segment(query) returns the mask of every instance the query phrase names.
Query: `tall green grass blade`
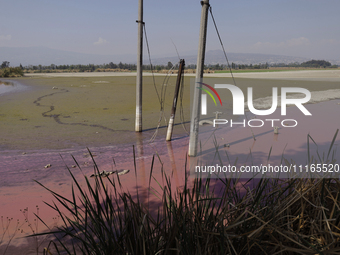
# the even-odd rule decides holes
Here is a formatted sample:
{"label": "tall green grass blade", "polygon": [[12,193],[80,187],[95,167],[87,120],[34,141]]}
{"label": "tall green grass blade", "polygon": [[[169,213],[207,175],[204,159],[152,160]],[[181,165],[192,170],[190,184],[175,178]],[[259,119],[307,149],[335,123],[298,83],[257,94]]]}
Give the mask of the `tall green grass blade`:
{"label": "tall green grass blade", "polygon": [[339,129],[337,129],[335,134],[333,138],[329,149],[327,155],[327,161],[329,157],[329,155],[333,147],[335,141],[338,133],[339,131]]}

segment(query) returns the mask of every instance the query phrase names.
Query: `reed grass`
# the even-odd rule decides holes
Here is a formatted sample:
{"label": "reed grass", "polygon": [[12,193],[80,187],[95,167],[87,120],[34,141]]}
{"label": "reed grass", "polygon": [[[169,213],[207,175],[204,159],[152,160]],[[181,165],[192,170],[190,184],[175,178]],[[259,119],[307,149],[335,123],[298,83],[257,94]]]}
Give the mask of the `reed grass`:
{"label": "reed grass", "polygon": [[[13,218],[8,218],[7,216],[5,220],[3,216],[1,216],[1,227],[2,233],[0,236],[0,246],[3,245],[5,245],[6,246],[3,252],[3,254],[5,254],[9,247],[12,241],[16,235],[20,226],[20,224],[18,220],[15,227],[15,228],[13,232],[10,231],[13,220]],[[6,243],[4,240],[7,238]]]}
{"label": "reed grass", "polygon": [[[28,207],[20,210],[23,215],[24,221],[20,221],[19,219],[15,220],[12,218],[6,217],[5,219],[2,215],[0,218],[1,223],[0,234],[0,254],[14,253],[13,248],[16,246],[12,244],[12,241],[17,238],[22,238],[27,235],[26,231],[28,230],[33,235],[29,241],[32,245],[32,249],[30,254],[39,254],[40,247],[43,246],[43,243],[47,237],[42,238],[38,236],[34,236],[35,234],[40,232],[39,227],[39,221],[37,217],[31,220],[29,216],[29,208]],[[37,205],[35,215],[39,215],[39,208]]]}
{"label": "reed grass", "polygon": [[[150,171],[149,187],[151,191],[153,181],[160,187],[158,208],[151,208],[148,202],[143,202],[137,188],[136,194],[122,191],[121,183],[118,175],[104,177],[98,176],[91,180],[84,175],[84,185],[69,171],[74,183],[69,198],[56,193],[38,182],[42,186],[52,194],[57,202],[46,204],[55,210],[64,223],[56,229],[51,229],[47,232],[34,235],[53,235],[49,244],[44,250],[44,254],[246,254],[340,254],[340,182],[338,178],[318,179],[264,179],[256,180],[196,178],[189,181],[186,174],[184,186],[178,189],[173,187],[169,176],[163,174],[165,186],[152,177],[153,163]],[[90,152],[96,173],[100,172]],[[333,139],[328,156],[334,144]]]}

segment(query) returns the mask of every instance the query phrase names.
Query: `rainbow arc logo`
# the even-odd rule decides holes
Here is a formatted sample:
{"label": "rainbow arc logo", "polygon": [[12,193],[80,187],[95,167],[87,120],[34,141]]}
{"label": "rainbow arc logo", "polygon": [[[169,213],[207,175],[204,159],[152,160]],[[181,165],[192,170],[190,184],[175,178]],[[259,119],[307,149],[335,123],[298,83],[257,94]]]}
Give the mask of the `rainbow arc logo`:
{"label": "rainbow arc logo", "polygon": [[[220,97],[216,90],[211,86],[207,84],[200,82],[196,82],[203,85],[210,89],[210,90],[214,92],[214,93],[217,97],[218,98],[221,105],[222,107],[222,102]],[[215,104],[216,107],[217,105],[216,101],[213,95],[208,90],[203,88],[198,87],[196,88],[200,89],[208,94],[213,100]]]}
{"label": "rainbow arc logo", "polygon": [[[203,94],[201,100],[201,113],[202,115],[206,115],[207,113],[206,101],[207,102],[206,94]],[[211,90],[217,97],[218,98],[221,105],[222,107],[222,102],[220,97],[216,90],[211,86],[205,83],[201,82],[196,82],[200,84],[201,84]],[[211,97],[215,104],[216,107],[217,105],[216,101],[212,93],[208,90],[204,88],[198,87],[196,88],[200,89],[205,92]]]}

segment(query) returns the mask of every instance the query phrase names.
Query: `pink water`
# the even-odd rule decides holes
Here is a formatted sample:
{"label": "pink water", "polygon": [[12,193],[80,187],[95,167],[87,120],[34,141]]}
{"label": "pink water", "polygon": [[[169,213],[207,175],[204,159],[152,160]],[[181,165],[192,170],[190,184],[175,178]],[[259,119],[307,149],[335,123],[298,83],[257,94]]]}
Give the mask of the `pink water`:
{"label": "pink water", "polygon": [[[54,219],[56,213],[42,202],[51,202],[53,198],[50,193],[32,180],[36,180],[60,194],[70,197],[72,181],[67,168],[74,174],[77,179],[82,179],[83,174],[89,176],[94,172],[94,164],[86,148],[74,150],[44,151],[3,151],[0,156],[0,216],[8,217],[17,220],[24,221],[24,216],[20,209],[29,208],[30,216],[33,221],[33,214],[39,206],[39,215],[50,225],[58,224],[58,220]],[[226,127],[216,130],[215,136],[223,162],[228,163],[226,151],[232,164],[237,159],[240,164],[255,164],[267,163],[268,155],[271,147],[271,155],[269,160],[270,164],[278,164],[281,160],[283,152],[285,158],[303,164],[307,161],[307,134],[311,135],[318,145],[317,147],[310,141],[311,154],[316,157],[316,149],[321,154],[327,154],[329,146],[336,131],[340,126],[340,100],[331,101],[306,106],[314,116],[303,116],[299,110],[289,107],[286,119],[296,119],[299,123],[297,127],[283,127],[279,129],[279,135],[274,134],[273,129],[270,125],[259,128],[252,128],[257,141],[253,140],[250,128],[237,128],[231,129]],[[184,185],[186,164],[194,163],[196,159],[186,157],[188,146],[188,136],[178,137],[171,142],[166,142],[163,137],[158,137],[151,143],[143,139],[137,134],[135,143],[116,146],[106,146],[95,148],[89,148],[100,171],[110,171],[118,169],[130,169],[129,173],[120,178],[124,190],[133,193],[136,189],[136,185],[145,198],[149,193],[150,172],[154,155],[153,170],[152,174],[160,184],[164,185],[163,173],[171,177],[172,185],[178,187]],[[214,158],[216,150],[210,132],[205,132],[200,136],[203,146],[203,157],[210,159]],[[29,245],[26,239],[18,239],[11,241],[14,246]],[[27,226],[23,226],[24,231],[15,237],[21,237],[31,233]],[[334,148],[336,149],[340,141],[340,135],[335,139]],[[277,112],[269,118],[283,119]],[[336,150],[333,155],[339,163],[340,155]],[[151,187],[158,187],[157,183],[151,178]],[[81,169],[73,166],[77,165],[71,155],[75,158]],[[15,224],[12,223],[10,231],[14,232]],[[134,162],[134,152],[135,154],[136,172]],[[49,169],[44,167],[50,163]],[[223,145],[229,143],[229,148]],[[38,228],[43,231],[43,225]],[[8,236],[3,240],[9,240]],[[0,230],[0,239],[2,234]],[[15,251],[13,246],[13,255]]]}
{"label": "pink water", "polygon": [[[260,128],[254,127],[251,129],[248,127],[235,128],[231,129],[229,125],[219,125],[219,128],[215,130],[214,137],[209,137],[209,135],[201,136],[203,146],[201,160],[208,162],[220,163],[216,153],[214,139],[219,148],[219,156],[225,164],[234,164],[237,158],[237,166],[249,166],[254,165],[256,166],[269,164],[279,166],[285,164],[284,158],[294,165],[299,166],[308,164],[308,150],[307,139],[308,133],[312,139],[309,139],[309,149],[310,159],[312,157],[320,163],[319,155],[324,162],[331,162],[332,158],[337,160],[338,165],[340,162],[340,154],[337,149],[340,139],[340,135],[337,136],[330,154],[328,155],[332,140],[337,130],[340,129],[340,100],[333,100],[331,101],[307,105],[307,109],[312,113],[312,116],[306,116],[299,110],[295,107],[287,107],[287,116],[280,116],[280,108],[270,116],[257,116],[256,119],[261,119],[265,122],[264,126]],[[297,127],[283,126],[277,120],[274,125],[279,127],[279,134],[274,134],[274,130],[271,122],[266,122],[265,119],[295,119],[298,123]],[[292,120],[285,123],[293,124]],[[245,175],[241,175],[241,177],[250,177]],[[249,113],[249,119],[253,118]],[[258,125],[255,121],[252,125]],[[253,132],[256,140],[253,139]],[[263,177],[260,175],[255,178]],[[311,140],[313,139],[316,144]]]}

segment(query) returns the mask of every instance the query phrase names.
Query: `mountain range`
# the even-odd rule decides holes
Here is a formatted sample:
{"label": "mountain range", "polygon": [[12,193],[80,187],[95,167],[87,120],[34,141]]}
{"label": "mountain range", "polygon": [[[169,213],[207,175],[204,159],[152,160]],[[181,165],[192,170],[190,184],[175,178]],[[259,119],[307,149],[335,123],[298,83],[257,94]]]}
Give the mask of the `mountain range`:
{"label": "mountain range", "polygon": [[[53,64],[57,65],[86,64],[102,64],[112,62],[118,64],[119,62],[132,64],[136,63],[137,56],[133,54],[104,55],[80,53],[53,49],[45,47],[0,47],[0,62],[5,61],[9,61],[11,66],[17,66],[21,64],[24,66],[33,65],[45,65],[47,66]],[[243,53],[228,53],[228,57],[230,64],[233,62],[237,64],[255,64],[268,62],[269,64],[278,63],[283,63],[287,64],[296,62],[301,63],[312,59],[290,56],[265,54]],[[211,50],[206,52],[205,60],[205,64],[226,64],[226,60],[222,50]],[[153,65],[167,65],[168,62],[176,63],[179,61],[178,56],[163,57],[151,56]],[[196,63],[197,56],[193,54],[191,52],[180,57],[185,59],[187,65]],[[340,60],[332,60],[324,59],[334,64],[340,64]],[[148,56],[144,56],[144,64],[149,64],[149,60]]]}

